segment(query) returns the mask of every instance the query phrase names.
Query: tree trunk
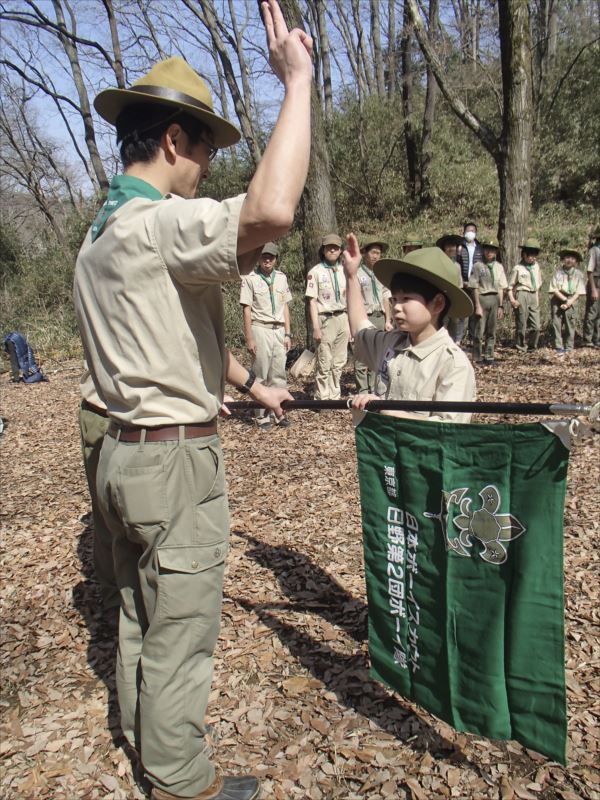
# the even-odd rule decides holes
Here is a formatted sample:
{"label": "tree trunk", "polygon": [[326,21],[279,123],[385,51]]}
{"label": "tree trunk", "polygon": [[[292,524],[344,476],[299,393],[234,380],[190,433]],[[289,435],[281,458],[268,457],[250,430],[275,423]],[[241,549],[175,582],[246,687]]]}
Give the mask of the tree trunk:
{"label": "tree trunk", "polygon": [[322,74],[324,111],[326,119],[330,119],[333,114],[333,99],[330,54],[330,48],[325,15],[325,9],[324,0],[316,0],[316,7],[317,27],[320,44],[320,51]]}
{"label": "tree trunk", "polygon": [[402,102],[404,121],[404,132],[406,152],[409,188],[412,200],[416,201],[420,194],[419,163],[419,156],[417,138],[414,122],[412,97],[413,87],[412,60],[412,26],[407,4],[405,2],[401,43],[402,85]]}
{"label": "tree trunk", "polygon": [[387,82],[388,96],[390,99],[394,97],[396,90],[396,41],[395,18],[395,0],[389,0],[388,7],[388,41],[387,64]]}
{"label": "tree trunk", "polygon": [[383,59],[381,45],[379,0],[370,0],[371,20],[371,34],[373,49],[373,58],[377,91],[380,98],[385,97],[385,89]]}
{"label": "tree trunk", "polygon": [[[422,208],[431,206],[433,201],[430,177],[430,167],[433,156],[432,143],[432,138],[437,92],[437,84],[431,66],[427,65],[426,94],[421,143],[420,183],[421,187],[420,196],[420,204]],[[437,40],[438,11],[438,0],[430,0],[429,9],[429,35],[433,44]]]}
{"label": "tree trunk", "polygon": [[509,268],[518,262],[519,244],[526,238],[530,207],[531,179],[530,165],[533,131],[533,116],[531,34],[527,0],[507,0],[499,5],[499,24],[504,105],[503,126],[497,163],[500,186],[500,204],[498,234],[505,265]]}

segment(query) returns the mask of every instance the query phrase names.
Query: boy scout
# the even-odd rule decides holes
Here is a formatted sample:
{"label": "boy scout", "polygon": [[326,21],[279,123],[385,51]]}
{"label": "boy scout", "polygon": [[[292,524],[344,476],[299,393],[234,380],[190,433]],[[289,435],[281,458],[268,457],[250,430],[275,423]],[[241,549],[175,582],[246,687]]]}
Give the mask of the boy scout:
{"label": "boy scout", "polygon": [[[361,247],[362,259],[359,275],[359,280],[364,304],[369,321],[379,330],[392,330],[390,301],[390,291],[378,281],[373,272],[374,266],[389,246],[381,240],[370,240]],[[355,377],[359,393],[372,392],[374,387],[375,373],[355,358]]]}
{"label": "boy scout", "polygon": [[592,241],[589,253],[587,271],[586,294],[586,303],[583,328],[583,345],[589,347],[600,347],[600,226],[592,233]]}
{"label": "boy scout", "polygon": [[[458,285],[461,289],[463,287],[462,270],[458,255],[459,247],[463,247],[463,238],[454,234],[445,234],[436,241],[436,247],[440,248],[456,265],[459,278]],[[462,340],[464,335],[465,323],[465,319],[453,318],[447,319],[447,329],[452,339],[459,345]]]}
{"label": "boy scout", "polygon": [[[292,299],[285,274],[277,269],[278,249],[276,243],[270,242],[263,247],[258,264],[254,272],[242,279],[240,295],[240,303],[243,309],[244,333],[248,350],[254,359],[252,368],[257,378],[266,386],[286,387],[286,355],[291,343],[291,325],[288,304]],[[272,426],[271,416],[262,409],[257,412],[256,420],[260,430],[266,430]],[[286,416],[277,421],[280,426],[286,427],[290,424]]]}
{"label": "boy scout", "polygon": [[89,370],[86,369],[80,381],[81,401],[79,412],[79,421],[85,472],[92,506],[94,575],[100,590],[105,619],[112,627],[118,625],[119,591],[116,582],[112,552],[112,537],[99,507],[96,484],[98,462],[103,439],[109,424],[108,416],[105,405],[96,392]]}
{"label": "boy scout", "polygon": [[77,260],[74,285],[75,306],[88,366],[111,419],[98,466],[98,499],[112,534],[115,569],[121,596],[117,684],[123,732],[139,753],[155,799],[251,800],[260,794],[255,777],[222,777],[211,763],[204,722],[220,620],[224,559],[228,548],[229,524],[223,463],[216,425],[226,380],[250,393],[251,397],[281,416],[281,401],[291,396],[285,389],[265,388],[225,349],[221,283],[251,272],[263,243],[281,236],[291,226],[307,173],[310,149],[311,40],[301,30],[288,31],[277,2],[270,0],[262,8],[273,70],[286,86],[281,109],[269,143],[245,195],[219,202],[195,197],[217,148],[233,145],[241,137],[236,128],[213,112],[211,95],[204,81],[179,57],[158,63],[129,89],[103,90],[94,101],[97,112],[116,128],[125,174],[114,178],[106,202],[87,235]]}
{"label": "boy scout", "polygon": [[[475,263],[469,282],[469,286],[472,290],[476,316],[479,321],[474,330],[473,347],[473,360],[488,366],[495,366],[494,349],[495,345],[497,321],[502,319],[504,314],[503,304],[504,292],[507,287],[507,283],[503,265],[496,260],[499,249],[499,242],[494,238],[487,238],[481,243],[484,261]],[[482,340],[484,344],[484,353],[482,359]]]}
{"label": "boy scout", "polygon": [[408,233],[402,243],[402,250],[404,255],[414,251],[423,247],[423,243],[416,233]]}
{"label": "boy scout", "polygon": [[512,268],[508,282],[508,298],[515,312],[516,324],[516,349],[525,353],[528,349],[527,334],[529,330],[529,350],[537,349],[540,332],[539,290],[542,283],[542,277],[540,267],[536,259],[541,249],[538,240],[531,238],[521,245],[521,262]]}
{"label": "boy scout", "polygon": [[554,338],[555,350],[560,355],[573,350],[577,315],[576,314],[576,305],[578,298],[586,293],[584,280],[582,272],[575,268],[575,264],[581,262],[582,258],[580,253],[572,249],[566,248],[560,251],[559,255],[562,260],[562,265],[554,274],[549,285],[551,316]]}
{"label": "boy scout", "polygon": [[340,399],[340,379],[343,368],[347,360],[347,350],[349,334],[346,307],[346,281],[340,261],[342,239],[336,234],[332,233],[322,238],[319,254],[321,262],[311,269],[307,277],[306,297],[309,298],[309,309],[314,341],[317,347],[316,384],[315,399],[330,400]]}
{"label": "boy scout", "polygon": [[[357,239],[350,233],[344,257],[350,326],[358,355],[376,374],[375,394],[357,395],[352,402],[353,408],[364,409],[372,399],[460,401],[473,401],[475,396],[475,380],[472,366],[464,353],[452,340],[441,322],[445,316],[467,317],[472,309],[471,300],[459,286],[455,265],[437,248],[424,248],[404,256],[401,260],[383,258],[373,268],[379,280],[390,289],[392,297],[392,311],[396,329],[390,332],[379,331],[371,325],[366,314],[357,277],[360,260]],[[383,411],[391,416],[442,421],[469,422],[471,415],[452,412],[417,412]]]}

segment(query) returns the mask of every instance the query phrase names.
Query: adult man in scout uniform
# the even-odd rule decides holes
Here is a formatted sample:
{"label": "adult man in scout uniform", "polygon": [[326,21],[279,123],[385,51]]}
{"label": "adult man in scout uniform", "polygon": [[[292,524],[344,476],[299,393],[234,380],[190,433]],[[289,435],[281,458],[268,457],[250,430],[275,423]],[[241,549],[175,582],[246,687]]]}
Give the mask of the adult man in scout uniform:
{"label": "adult man in scout uniform", "polygon": [[116,581],[112,551],[112,537],[99,507],[96,485],[97,469],[101,446],[109,424],[108,414],[105,405],[96,392],[89,370],[86,369],[80,381],[80,389],[82,398],[79,411],[79,422],[85,471],[92,508],[94,576],[100,591],[105,620],[113,627],[118,624],[118,611],[120,604],[119,592]]}
{"label": "adult man in scout uniform", "polygon": [[554,274],[549,285],[551,316],[554,338],[555,349],[559,356],[573,350],[577,315],[576,310],[576,304],[580,296],[585,296],[586,292],[585,284],[582,272],[575,268],[575,264],[581,262],[582,258],[578,250],[565,248],[560,251],[559,255],[562,260],[562,265]]}
{"label": "adult man in scout uniform", "polygon": [[[285,274],[277,269],[278,249],[276,243],[270,242],[263,247],[258,264],[254,272],[242,279],[240,294],[240,303],[243,309],[244,332],[248,351],[254,359],[252,368],[258,380],[266,386],[286,387],[286,355],[291,343],[291,324],[288,304],[292,298]],[[265,413],[264,409],[259,409],[256,418],[259,428],[264,431],[272,426],[271,415]],[[286,427],[290,424],[286,416],[277,421],[280,426]]]}
{"label": "adult man in scout uniform", "polygon": [[592,243],[590,248],[587,269],[586,296],[586,303],[583,327],[583,342],[586,347],[600,347],[600,226],[598,226],[592,234]]}
{"label": "adult man in scout uniform", "polygon": [[[391,296],[390,291],[379,282],[372,269],[389,247],[386,242],[376,239],[366,242],[361,249],[362,259],[358,275],[364,304],[369,321],[377,330],[390,330],[394,327],[391,322],[391,310],[389,300]],[[375,373],[367,368],[363,363],[355,359],[355,377],[359,393],[373,392],[374,386]]]}
{"label": "adult man in scout uniform", "polygon": [[286,90],[275,128],[246,194],[220,202],[195,197],[217,148],[233,145],[241,135],[231,124],[214,113],[208,86],[182,59],[174,58],[157,64],[128,90],[106,89],[95,100],[96,111],[116,128],[126,174],[114,178],[105,204],[83,243],[75,269],[74,300],[86,357],[95,386],[111,417],[98,468],[99,501],[112,533],[116,576],[121,594],[117,683],[123,732],[139,753],[152,789],[152,799],[253,800],[260,792],[255,777],[223,778],[211,763],[204,722],[220,620],[224,563],[230,534],[223,463],[216,425],[226,379],[281,417],[281,400],[291,397],[285,389],[265,388],[225,349],[221,283],[251,272],[263,243],[281,236],[291,225],[307,174],[310,148],[311,39],[298,29],[289,33],[276,0],[261,5],[272,65]]}
{"label": "adult man in scout uniform", "polygon": [[319,255],[321,262],[311,269],[307,277],[306,296],[309,300],[309,309],[314,341],[317,347],[316,386],[315,399],[332,400],[341,398],[340,379],[343,368],[347,360],[347,349],[349,336],[348,319],[346,309],[346,281],[340,261],[342,240],[336,233],[330,233],[322,238]]}
{"label": "adult man in scout uniform", "polygon": [[508,298],[515,312],[516,322],[516,349],[522,352],[526,352],[528,348],[526,336],[528,330],[530,335],[529,349],[533,350],[537,348],[540,332],[539,290],[542,283],[541,268],[536,260],[541,248],[538,240],[530,237],[521,246],[521,262],[512,268],[508,282]]}
{"label": "adult man in scout uniform", "polygon": [[[443,234],[436,242],[436,246],[442,250],[456,265],[459,278],[459,287],[463,288],[462,270],[458,255],[459,249],[463,244],[463,238],[454,234]],[[447,322],[447,328],[450,335],[454,342],[460,344],[464,336],[465,320],[458,318],[449,318]]]}
{"label": "adult man in scout uniform", "polygon": [[[499,243],[495,238],[489,237],[481,243],[483,254],[484,262],[478,262],[474,265],[469,282],[469,286],[473,293],[473,300],[475,307],[475,315],[479,321],[474,331],[473,346],[473,361],[482,363],[488,366],[496,366],[494,350],[495,345],[497,321],[502,319],[504,314],[503,304],[504,292],[507,287],[507,283],[503,265],[496,260],[499,249]],[[482,359],[482,340],[485,340],[485,351]]]}
{"label": "adult man in scout uniform", "polygon": [[402,243],[402,250],[404,255],[423,247],[423,243],[417,234],[413,233],[408,233]]}

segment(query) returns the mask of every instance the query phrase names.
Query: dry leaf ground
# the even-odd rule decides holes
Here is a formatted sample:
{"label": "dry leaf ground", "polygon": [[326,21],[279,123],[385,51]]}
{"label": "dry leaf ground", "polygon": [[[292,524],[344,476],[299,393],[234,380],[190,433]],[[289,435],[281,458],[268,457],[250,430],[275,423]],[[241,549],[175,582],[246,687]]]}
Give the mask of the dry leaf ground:
{"label": "dry leaf ground", "polygon": [[[365,600],[356,464],[349,412],[294,412],[290,429],[259,432],[246,417],[221,423],[231,495],[232,545],[228,563],[223,620],[209,713],[215,733],[218,762],[229,772],[253,771],[263,779],[263,800],[319,800],[363,798],[562,798],[600,798],[599,745],[600,647],[599,638],[599,436],[574,445],[569,476],[565,520],[566,621],[569,718],[569,766],[566,770],[517,744],[493,742],[458,733],[368,677]],[[114,640],[101,619],[91,565],[91,532],[87,524],[89,503],[83,475],[77,430],[78,364],[64,364],[45,385],[13,385],[2,375],[2,416],[9,421],[2,437],[2,677],[1,796],[4,800],[35,798],[143,798],[120,742],[114,690]],[[587,402],[599,396],[600,352],[580,349],[559,361],[549,349],[524,358],[505,350],[499,370],[478,370],[480,399]],[[345,376],[346,389],[354,386],[349,371]],[[295,391],[311,389],[297,383]]]}

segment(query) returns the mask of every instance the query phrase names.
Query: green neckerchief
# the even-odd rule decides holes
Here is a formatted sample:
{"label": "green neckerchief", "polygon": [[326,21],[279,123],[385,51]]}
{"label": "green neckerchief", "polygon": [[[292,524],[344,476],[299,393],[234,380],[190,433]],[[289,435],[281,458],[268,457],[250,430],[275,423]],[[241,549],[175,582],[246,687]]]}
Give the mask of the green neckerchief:
{"label": "green neckerchief", "polygon": [[492,279],[492,285],[495,286],[495,284],[494,265],[496,264],[495,258],[493,261],[489,262],[485,262],[485,265],[490,271]]}
{"label": "green neckerchief", "polygon": [[534,273],[533,274],[533,269],[537,263],[533,262],[535,263],[531,265],[526,264],[522,265],[527,269],[529,273],[533,291],[537,291],[537,285]]}
{"label": "green neckerchief", "polygon": [[155,201],[161,199],[162,195],[155,187],[143,180],[132,176],[124,175],[119,175],[114,177],[109,188],[108,194],[94,221],[91,230],[92,241],[95,241],[102,232],[109,217],[123,205],[133,198],[140,197]]}
{"label": "green neckerchief", "polygon": [[563,268],[563,272],[567,275],[567,293],[570,297],[574,292],[574,289],[572,281],[574,271],[572,267],[569,271]]}
{"label": "green neckerchief", "polygon": [[264,274],[260,267],[256,267],[256,272],[268,286],[270,295],[272,313],[275,317],[276,310],[274,292],[275,268],[272,272],[270,278]]}
{"label": "green neckerchief", "polygon": [[340,303],[340,293],[338,280],[337,276],[337,272],[338,262],[332,265],[331,265],[324,261],[322,261],[321,264],[325,268],[333,271],[335,301]]}
{"label": "green neckerchief", "polygon": [[377,281],[374,275],[373,271],[366,267],[366,265],[361,261],[361,267],[371,279],[372,289],[373,295],[376,302],[377,303],[381,302],[380,301],[379,295],[377,287]]}

